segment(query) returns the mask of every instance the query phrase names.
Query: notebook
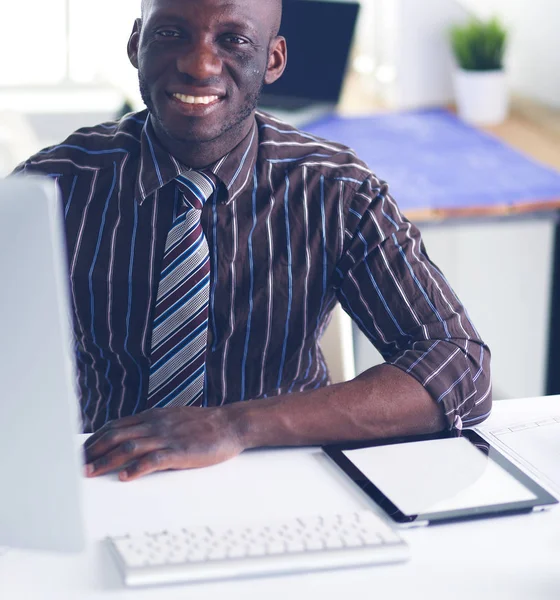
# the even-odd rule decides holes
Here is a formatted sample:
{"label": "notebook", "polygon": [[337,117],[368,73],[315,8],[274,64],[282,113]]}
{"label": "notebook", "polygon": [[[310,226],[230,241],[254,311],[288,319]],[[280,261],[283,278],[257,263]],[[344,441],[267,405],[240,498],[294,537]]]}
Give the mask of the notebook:
{"label": "notebook", "polygon": [[478,428],[482,434],[516,460],[531,473],[544,482],[560,498],[560,414],[554,415],[513,422],[509,424],[497,427],[483,425]]}

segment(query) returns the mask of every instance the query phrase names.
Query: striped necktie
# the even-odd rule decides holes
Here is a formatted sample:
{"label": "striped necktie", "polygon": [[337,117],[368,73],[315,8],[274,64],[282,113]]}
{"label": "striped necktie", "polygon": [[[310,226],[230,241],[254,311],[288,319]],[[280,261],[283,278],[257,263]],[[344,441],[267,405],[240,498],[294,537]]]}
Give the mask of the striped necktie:
{"label": "striped necktie", "polygon": [[180,175],[175,179],[183,200],[167,237],[153,323],[151,362],[148,396],[148,408],[172,406],[200,405],[203,399],[208,322],[208,307],[210,276],[210,265],[208,245],[201,224],[202,209],[206,200],[213,194],[216,188],[214,181],[205,173],[191,170]]}

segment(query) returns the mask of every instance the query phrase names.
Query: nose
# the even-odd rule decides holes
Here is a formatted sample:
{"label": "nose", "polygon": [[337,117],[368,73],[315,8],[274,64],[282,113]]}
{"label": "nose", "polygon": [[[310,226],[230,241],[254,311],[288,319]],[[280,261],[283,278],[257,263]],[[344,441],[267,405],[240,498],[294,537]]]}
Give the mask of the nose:
{"label": "nose", "polygon": [[222,61],[211,44],[201,41],[201,42],[189,45],[177,60],[177,67],[180,72],[189,76],[196,80],[204,81],[221,74],[222,70]]}

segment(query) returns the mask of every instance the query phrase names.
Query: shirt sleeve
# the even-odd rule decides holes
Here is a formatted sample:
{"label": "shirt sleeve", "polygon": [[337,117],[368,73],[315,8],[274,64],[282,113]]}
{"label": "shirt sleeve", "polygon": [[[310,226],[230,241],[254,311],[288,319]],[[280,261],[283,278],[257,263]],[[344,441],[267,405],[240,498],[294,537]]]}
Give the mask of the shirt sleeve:
{"label": "shirt sleeve", "polygon": [[22,162],[13,169],[13,171],[7,176],[19,175],[23,174],[26,172],[27,164],[26,162]]}
{"label": "shirt sleeve", "polygon": [[379,351],[387,363],[399,368],[419,381],[442,409],[450,429],[461,429],[481,422],[489,415],[491,408],[490,352],[478,334],[466,311],[441,272],[428,257],[418,229],[404,217],[388,192],[388,186],[371,175],[350,198],[346,213],[344,246],[336,271],[336,285],[338,298],[344,308]]}

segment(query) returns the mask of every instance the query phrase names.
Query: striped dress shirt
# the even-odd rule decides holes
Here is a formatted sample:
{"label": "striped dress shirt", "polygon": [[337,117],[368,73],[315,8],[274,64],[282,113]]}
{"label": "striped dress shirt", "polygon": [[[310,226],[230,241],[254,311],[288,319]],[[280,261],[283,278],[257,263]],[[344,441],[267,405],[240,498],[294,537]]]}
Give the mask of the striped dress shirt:
{"label": "striped dress shirt", "polygon": [[[239,145],[210,168],[219,182],[216,192],[206,203],[201,217],[210,252],[211,272],[204,406],[213,406],[316,389],[329,383],[329,373],[318,344],[335,303],[339,302],[388,362],[417,379],[444,411],[450,428],[476,424],[488,415],[491,403],[490,354],[448,282],[427,256],[418,229],[402,215],[387,188],[349,148],[311,136],[258,112],[252,130]],[[17,168],[16,172],[47,175],[57,180],[63,202],[74,321],[78,379],[84,432],[95,431],[108,421],[145,410],[147,400],[153,318],[166,237],[181,202],[174,179],[186,168],[158,144],[147,110],[113,122],[79,130],[61,144],[39,152]]]}

